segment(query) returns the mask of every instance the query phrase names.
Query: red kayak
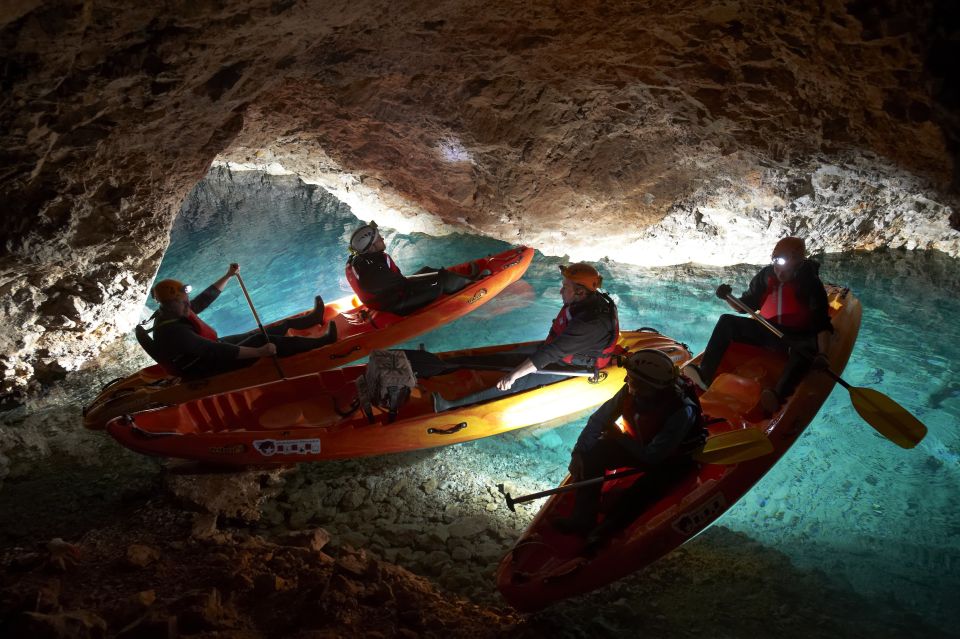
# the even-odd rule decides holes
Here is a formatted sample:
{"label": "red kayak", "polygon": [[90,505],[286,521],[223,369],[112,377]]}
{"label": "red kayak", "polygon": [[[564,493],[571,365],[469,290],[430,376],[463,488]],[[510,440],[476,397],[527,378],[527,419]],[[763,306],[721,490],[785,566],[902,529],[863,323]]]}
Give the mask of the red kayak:
{"label": "red kayak", "polygon": [[[335,368],[367,356],[372,350],[388,348],[457,319],[479,308],[524,275],[533,258],[534,250],[526,247],[514,247],[497,254],[450,267],[450,271],[462,274],[491,272],[454,294],[442,296],[432,303],[406,316],[370,309],[353,295],[326,304],[324,318],[336,324],[338,336],[336,343],[279,360],[286,378],[293,378]],[[277,381],[278,375],[273,358],[262,358],[252,366],[203,379],[186,381],[167,375],[159,365],[148,367],[107,385],[96,399],[84,411],[84,426],[100,431],[112,418],[158,406],[169,405]],[[318,337],[326,330],[325,324],[307,329],[288,331],[291,335]]]}
{"label": "red kayak", "polygon": [[[497,573],[497,586],[510,605],[521,611],[536,611],[566,597],[589,592],[645,567],[697,535],[737,502],[782,456],[809,425],[834,387],[834,380],[824,372],[810,372],[776,414],[767,418],[758,404],[761,388],[773,386],[786,362],[783,355],[747,345],[733,344],[727,351],[712,385],[700,398],[706,416],[723,419],[709,427],[711,437],[735,431],[756,429],[767,435],[773,451],[744,461],[731,456],[723,463],[699,463],[660,497],[652,496],[647,506],[628,526],[588,551],[582,537],[561,533],[550,524],[555,518],[571,515],[574,491],[553,495],[500,564]],[[835,330],[828,354],[831,370],[840,375],[845,367],[859,331],[861,312],[860,303],[847,289],[828,286],[832,322]],[[605,482],[601,513],[643,475],[636,474]]]}

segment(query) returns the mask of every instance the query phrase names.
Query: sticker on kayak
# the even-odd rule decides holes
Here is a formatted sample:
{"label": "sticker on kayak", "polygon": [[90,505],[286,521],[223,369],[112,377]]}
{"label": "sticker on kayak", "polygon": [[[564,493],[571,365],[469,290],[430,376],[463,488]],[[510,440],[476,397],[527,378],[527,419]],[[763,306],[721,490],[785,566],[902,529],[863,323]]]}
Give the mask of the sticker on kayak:
{"label": "sticker on kayak", "polygon": [[253,443],[254,448],[262,455],[267,457],[280,454],[286,455],[295,454],[305,455],[314,454],[320,454],[321,450],[321,443],[320,439],[299,439],[297,440],[255,440]]}
{"label": "sticker on kayak", "polygon": [[689,536],[698,532],[724,512],[727,505],[724,497],[722,493],[717,493],[713,498],[695,510],[684,514],[672,523],[672,527],[679,533],[685,536]]}
{"label": "sticker on kayak", "polygon": [[482,288],[476,292],[468,301],[468,303],[472,304],[484,297],[485,297],[487,293],[487,289]]}
{"label": "sticker on kayak", "polygon": [[208,447],[208,452],[212,454],[221,454],[225,455],[238,454],[244,453],[247,447],[243,444],[235,444],[237,445],[217,446]]}

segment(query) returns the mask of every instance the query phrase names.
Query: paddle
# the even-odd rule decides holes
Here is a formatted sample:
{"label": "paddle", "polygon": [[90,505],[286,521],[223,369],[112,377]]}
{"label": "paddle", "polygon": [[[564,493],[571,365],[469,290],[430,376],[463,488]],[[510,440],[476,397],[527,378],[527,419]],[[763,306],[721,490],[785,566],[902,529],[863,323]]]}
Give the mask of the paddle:
{"label": "paddle", "polygon": [[[270,342],[269,338],[255,308],[251,298],[238,271],[235,275],[258,326],[266,342]],[[276,368],[281,378],[286,380],[286,377],[279,362],[278,356],[274,353],[273,360]]]}
{"label": "paddle", "polygon": [[[899,446],[906,449],[913,448],[923,439],[927,432],[926,426],[904,408],[887,396],[873,389],[852,386],[828,368],[823,371],[847,390],[854,408],[861,418],[882,435]],[[730,304],[747,313],[782,340],[785,335],[764,318],[755,312],[738,299],[729,294],[724,297]]]}
{"label": "paddle", "polygon": [[[752,428],[721,433],[709,437],[701,450],[693,454],[693,459],[701,463],[724,465],[731,465],[766,455],[773,451],[773,445],[763,432]],[[643,469],[635,468],[616,473],[568,484],[552,489],[514,498],[508,492],[504,493],[508,508],[515,513],[515,504],[521,503],[564,492],[644,472]]]}
{"label": "paddle", "polygon": [[[463,369],[474,370],[483,370],[507,372],[514,370],[515,366],[500,364],[476,362],[472,362],[467,358],[461,358],[461,361],[451,362],[446,361],[432,353],[424,350],[406,350],[404,351],[415,373],[420,377],[430,377],[447,374]],[[560,370],[543,369],[530,374],[547,375],[553,375],[569,377],[595,377],[596,373],[592,371]],[[602,371],[601,376],[606,375]]]}

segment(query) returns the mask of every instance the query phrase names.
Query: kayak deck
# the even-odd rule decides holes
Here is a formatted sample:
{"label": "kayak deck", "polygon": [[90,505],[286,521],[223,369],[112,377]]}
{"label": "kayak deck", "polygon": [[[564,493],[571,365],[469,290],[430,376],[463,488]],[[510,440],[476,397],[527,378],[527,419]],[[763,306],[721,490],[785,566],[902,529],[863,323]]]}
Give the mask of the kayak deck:
{"label": "kayak deck", "polygon": [[[125,446],[147,454],[238,464],[285,463],[354,457],[420,449],[468,441],[559,418],[599,405],[615,393],[624,382],[624,370],[616,366],[608,367],[594,384],[588,377],[572,377],[489,401],[438,412],[434,411],[433,392],[450,401],[493,387],[504,371],[464,369],[419,380],[417,387],[391,424],[386,413],[375,408],[373,424],[355,407],[357,398],[356,379],[365,373],[365,366],[354,366],[206,397],[116,418],[107,423],[107,431]],[[626,349],[659,348],[681,363],[691,356],[683,345],[654,331],[622,332],[621,345]],[[440,359],[506,352],[529,344],[514,344],[437,354]],[[283,442],[310,440],[309,452],[278,452],[276,448],[290,449]],[[270,440],[270,460],[265,459],[260,442]]]}

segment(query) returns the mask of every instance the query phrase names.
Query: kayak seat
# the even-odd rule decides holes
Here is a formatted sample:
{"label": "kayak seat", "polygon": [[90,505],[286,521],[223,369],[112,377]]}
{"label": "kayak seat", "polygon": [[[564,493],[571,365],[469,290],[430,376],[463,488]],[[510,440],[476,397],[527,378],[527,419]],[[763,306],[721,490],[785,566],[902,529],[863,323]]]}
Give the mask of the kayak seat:
{"label": "kayak seat", "polygon": [[758,403],[762,388],[759,382],[752,378],[730,373],[722,373],[716,377],[710,387],[699,399],[704,413],[711,417],[722,418],[735,428],[742,428],[746,426],[745,416],[751,412]]}

